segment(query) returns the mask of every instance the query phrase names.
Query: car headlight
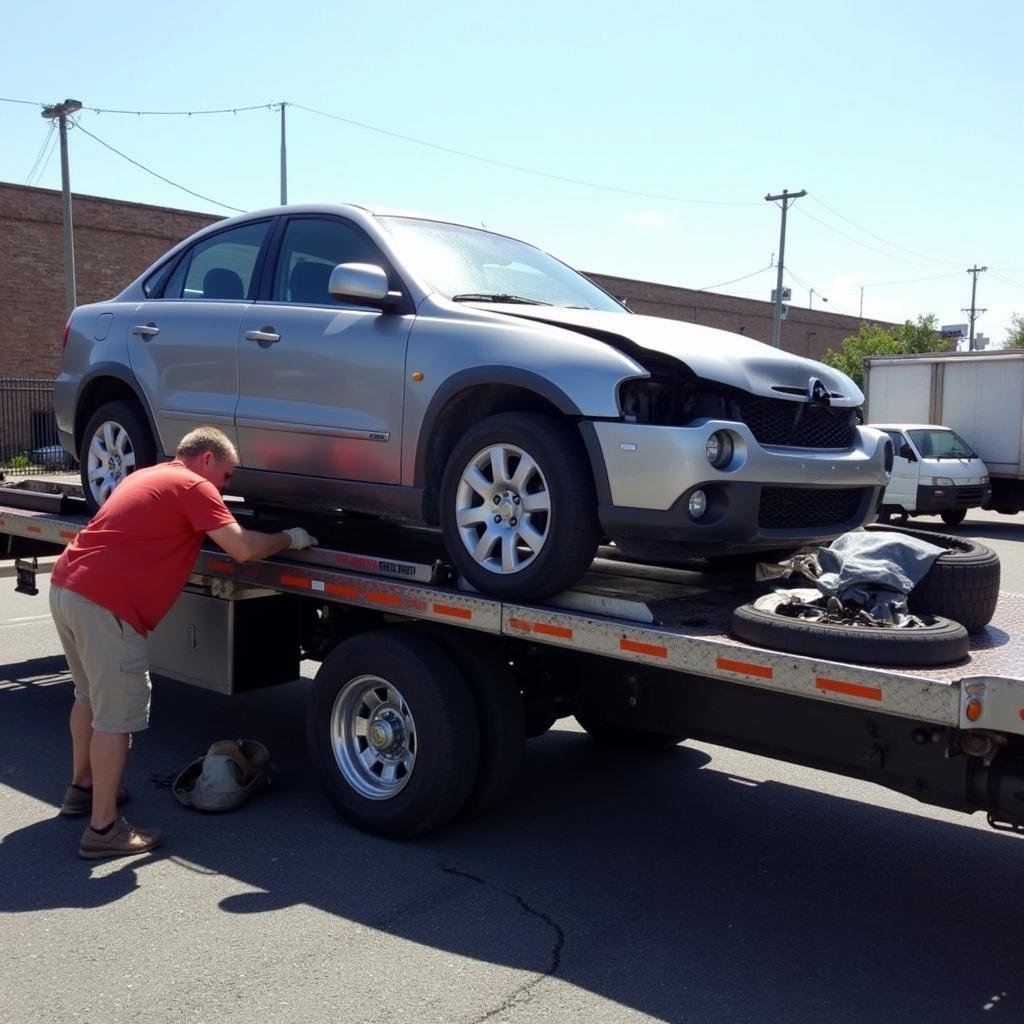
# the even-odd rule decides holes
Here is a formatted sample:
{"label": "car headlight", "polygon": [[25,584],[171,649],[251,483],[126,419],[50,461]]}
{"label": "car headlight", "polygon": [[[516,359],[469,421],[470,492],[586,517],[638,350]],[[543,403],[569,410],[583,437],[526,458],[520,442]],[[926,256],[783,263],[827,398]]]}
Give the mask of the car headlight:
{"label": "car headlight", "polygon": [[987,474],[981,477],[981,485],[990,485],[990,478]]}
{"label": "car headlight", "polygon": [[929,478],[931,486],[944,487],[950,487],[954,486],[954,482],[951,478],[945,477],[935,477]]}
{"label": "car headlight", "polygon": [[705,450],[708,461],[714,468],[720,468],[726,465],[731,460],[733,453],[733,443],[729,434],[723,431],[716,431],[710,435],[707,441]]}

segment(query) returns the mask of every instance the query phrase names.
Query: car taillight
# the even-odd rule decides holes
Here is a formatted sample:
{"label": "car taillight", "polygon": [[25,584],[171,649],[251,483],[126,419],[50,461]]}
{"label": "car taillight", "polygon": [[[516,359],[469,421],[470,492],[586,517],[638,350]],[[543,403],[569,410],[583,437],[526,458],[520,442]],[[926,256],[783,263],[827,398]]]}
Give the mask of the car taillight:
{"label": "car taillight", "polygon": [[63,332],[62,341],[62,351],[66,348],[68,341],[71,323],[71,320],[69,319],[66,324]]}

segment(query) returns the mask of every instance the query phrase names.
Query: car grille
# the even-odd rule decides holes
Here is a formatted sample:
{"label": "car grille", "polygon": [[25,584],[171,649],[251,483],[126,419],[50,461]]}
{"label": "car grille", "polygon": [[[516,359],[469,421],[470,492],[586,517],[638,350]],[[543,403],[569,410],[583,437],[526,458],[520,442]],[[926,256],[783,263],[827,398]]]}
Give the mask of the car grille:
{"label": "car grille", "polygon": [[847,449],[853,447],[855,432],[855,415],[852,409],[834,409],[819,405],[776,399],[749,396],[739,401],[741,419],[761,444],[771,445],[816,448]]}
{"label": "car grille", "polygon": [[857,514],[865,488],[794,488],[762,487],[759,509],[759,527],[767,529],[790,529],[832,527],[848,522]]}
{"label": "car grille", "polygon": [[984,489],[979,486],[965,486],[956,489],[956,494],[957,500],[964,501],[968,501],[980,503],[984,495]]}

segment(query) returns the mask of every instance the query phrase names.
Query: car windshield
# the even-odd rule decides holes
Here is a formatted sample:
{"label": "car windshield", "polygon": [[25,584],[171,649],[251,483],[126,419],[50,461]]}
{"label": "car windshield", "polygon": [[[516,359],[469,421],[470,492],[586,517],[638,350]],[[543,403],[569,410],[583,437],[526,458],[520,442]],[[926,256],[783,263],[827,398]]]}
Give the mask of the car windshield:
{"label": "car windshield", "polygon": [[934,429],[930,430],[912,430],[908,432],[915,446],[923,458],[941,459],[946,458],[976,458],[976,454],[966,442],[952,430],[944,429]]}
{"label": "car windshield", "polygon": [[487,231],[446,223],[413,218],[386,216],[378,220],[395,239],[399,250],[415,272],[436,291],[455,301],[533,304],[611,311],[626,313],[625,308],[576,271],[531,245]]}

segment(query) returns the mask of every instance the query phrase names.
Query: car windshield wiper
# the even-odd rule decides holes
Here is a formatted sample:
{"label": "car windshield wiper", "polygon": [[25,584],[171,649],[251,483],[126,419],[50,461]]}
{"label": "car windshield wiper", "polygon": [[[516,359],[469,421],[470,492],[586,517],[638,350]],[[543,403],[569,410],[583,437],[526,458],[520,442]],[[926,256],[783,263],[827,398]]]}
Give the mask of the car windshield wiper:
{"label": "car windshield wiper", "polygon": [[538,305],[550,306],[552,303],[511,294],[503,293],[463,293],[451,297],[453,302],[485,302]]}

